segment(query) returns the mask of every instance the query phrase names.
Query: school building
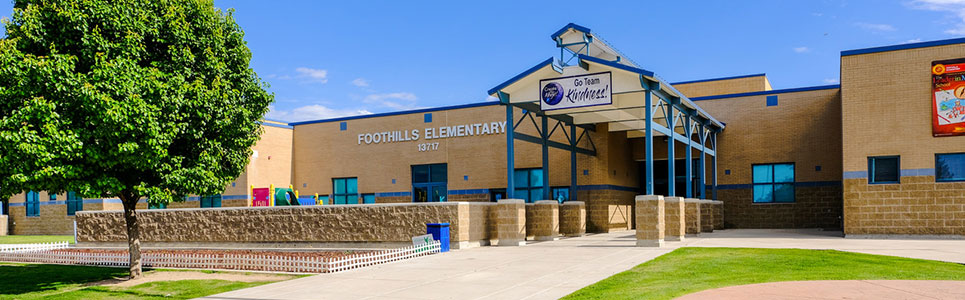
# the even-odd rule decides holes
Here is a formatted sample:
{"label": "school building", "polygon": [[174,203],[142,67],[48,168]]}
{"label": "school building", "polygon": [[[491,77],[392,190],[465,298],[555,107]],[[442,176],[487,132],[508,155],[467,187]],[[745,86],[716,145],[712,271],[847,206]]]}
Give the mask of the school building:
{"label": "school building", "polygon": [[[190,198],[167,208],[249,206],[254,202],[252,188],[293,187],[302,205],[357,205],[423,202],[491,202],[503,198],[585,202],[587,232],[633,229],[635,195],[660,195],[722,200],[725,228],[818,228],[843,231],[847,237],[908,235],[965,238],[965,99],[965,38],[841,51],[840,84],[774,90],[765,74],[758,74],[670,83],[621,53],[588,28],[570,23],[550,36],[561,54],[507,73],[506,79],[486,93],[499,101],[304,122],[263,121],[263,138],[256,144],[247,170],[220,195]],[[73,195],[49,195],[42,191],[19,194],[3,202],[11,234],[70,234],[73,230],[73,213],[80,210],[121,210],[119,200]]]}

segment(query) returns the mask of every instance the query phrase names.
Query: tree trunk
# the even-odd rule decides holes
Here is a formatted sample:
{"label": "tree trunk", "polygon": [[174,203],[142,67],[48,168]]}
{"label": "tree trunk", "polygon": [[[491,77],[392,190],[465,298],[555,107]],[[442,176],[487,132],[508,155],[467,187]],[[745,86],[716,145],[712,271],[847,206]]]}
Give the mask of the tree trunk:
{"label": "tree trunk", "polygon": [[126,224],[129,248],[129,254],[130,258],[129,265],[129,279],[134,279],[139,278],[142,274],[142,268],[140,248],[140,234],[136,211],[135,211],[139,196],[134,195],[130,193],[122,193],[121,198],[124,208],[124,217]]}

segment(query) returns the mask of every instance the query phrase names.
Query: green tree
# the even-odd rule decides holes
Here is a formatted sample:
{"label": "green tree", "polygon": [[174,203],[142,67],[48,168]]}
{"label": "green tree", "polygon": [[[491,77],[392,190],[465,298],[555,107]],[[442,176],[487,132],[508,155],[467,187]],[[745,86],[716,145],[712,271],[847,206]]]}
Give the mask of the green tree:
{"label": "green tree", "polygon": [[117,197],[122,201],[129,245],[131,279],[141,276],[140,244],[136,205],[143,196],[153,203],[180,201],[188,194],[206,195],[220,193],[228,183],[242,173],[261,131],[258,121],[267,111],[274,97],[265,90],[266,85],[249,66],[251,54],[230,9],[227,13],[215,8],[211,0],[15,0],[12,18],[4,21],[7,36],[0,41],[0,197],[4,198],[25,190],[75,191],[88,197]]}

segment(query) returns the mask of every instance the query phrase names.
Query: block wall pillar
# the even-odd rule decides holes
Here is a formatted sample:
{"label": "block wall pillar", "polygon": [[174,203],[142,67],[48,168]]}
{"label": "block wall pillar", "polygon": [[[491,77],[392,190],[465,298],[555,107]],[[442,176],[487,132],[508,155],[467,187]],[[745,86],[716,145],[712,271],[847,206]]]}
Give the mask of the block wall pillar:
{"label": "block wall pillar", "polygon": [[565,201],[559,207],[559,212],[560,232],[563,236],[570,237],[576,237],[585,235],[586,231],[586,214],[585,203],[581,201]]}
{"label": "block wall pillar", "polygon": [[496,213],[496,221],[498,246],[518,246],[525,245],[526,229],[526,206],[524,200],[520,199],[502,199],[497,202]]}
{"label": "block wall pillar", "polygon": [[686,234],[691,236],[699,234],[701,231],[701,219],[700,221],[701,213],[700,208],[699,199],[687,198],[685,201],[685,212]]}
{"label": "block wall pillar", "polygon": [[685,205],[684,197],[664,197],[665,207],[665,240],[670,241],[683,241],[686,234]]}
{"label": "block wall pillar", "polygon": [[535,240],[540,241],[558,240],[559,236],[559,202],[555,200],[540,200],[542,201],[537,201],[534,207],[534,217],[532,229]]}
{"label": "block wall pillar", "polygon": [[636,204],[635,214],[636,222],[636,232],[637,246],[648,247],[660,247],[664,245],[665,231],[665,205],[663,196],[653,195],[638,195],[635,200]]}

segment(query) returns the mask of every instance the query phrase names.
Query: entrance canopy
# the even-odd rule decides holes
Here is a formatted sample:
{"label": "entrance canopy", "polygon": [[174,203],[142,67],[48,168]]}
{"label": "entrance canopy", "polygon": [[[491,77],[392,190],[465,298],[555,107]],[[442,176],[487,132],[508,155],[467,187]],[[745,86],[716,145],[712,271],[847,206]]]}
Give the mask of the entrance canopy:
{"label": "entrance canopy", "polygon": [[[690,151],[695,150],[716,158],[716,134],[723,130],[725,126],[652,71],[641,68],[601,39],[593,36],[588,28],[573,24],[569,24],[551,35],[560,50],[560,57],[547,59],[488,91],[489,95],[496,97],[507,107],[507,124],[513,124],[511,108],[515,106],[542,117],[589,129],[598,124],[606,124],[609,132],[625,132],[628,138],[644,138],[646,142],[647,194],[653,194],[652,162],[653,158],[653,136],[668,136],[668,157],[674,157],[674,141],[688,145],[686,160],[688,173],[690,173]],[[672,166],[668,178],[676,178]],[[673,195],[673,180],[670,180],[670,195]],[[703,165],[703,158],[698,162]]]}

